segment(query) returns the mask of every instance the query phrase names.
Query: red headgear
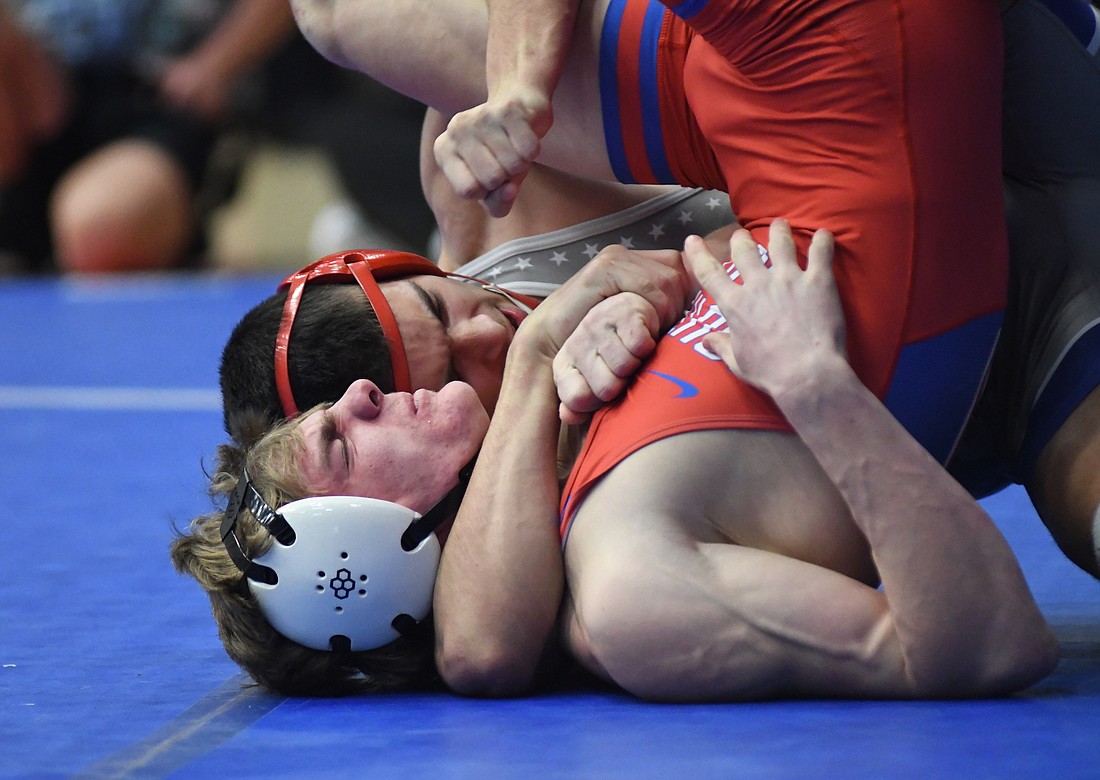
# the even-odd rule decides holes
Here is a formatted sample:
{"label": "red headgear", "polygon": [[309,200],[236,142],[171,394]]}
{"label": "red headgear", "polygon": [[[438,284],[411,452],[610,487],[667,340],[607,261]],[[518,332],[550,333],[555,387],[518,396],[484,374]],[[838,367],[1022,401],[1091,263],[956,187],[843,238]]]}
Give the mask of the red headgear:
{"label": "red headgear", "polygon": [[396,251],[364,250],[352,250],[329,255],[292,274],[279,285],[279,290],[289,288],[275,345],[275,373],[278,392],[284,413],[289,417],[295,417],[299,412],[290,383],[288,363],[288,351],[290,335],[305,287],[308,283],[347,283],[354,279],[366,295],[375,312],[388,345],[395,389],[404,392],[412,392],[407,358],[395,317],[386,299],[378,285],[378,281],[413,275],[447,276],[446,272],[427,259],[411,253]]}

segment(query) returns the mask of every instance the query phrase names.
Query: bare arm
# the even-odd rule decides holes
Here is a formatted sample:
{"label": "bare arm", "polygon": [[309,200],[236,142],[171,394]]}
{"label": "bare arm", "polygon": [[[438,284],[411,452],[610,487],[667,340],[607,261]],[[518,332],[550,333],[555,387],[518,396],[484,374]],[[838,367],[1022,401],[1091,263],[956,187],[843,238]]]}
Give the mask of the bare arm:
{"label": "bare arm", "polygon": [[546,99],[542,110],[550,111],[548,100],[558,86],[570,48],[580,0],[489,0],[488,40],[486,62],[487,83],[490,97],[516,89],[530,90]]}
{"label": "bare arm", "polygon": [[[905,691],[912,695],[978,695],[1012,691],[1050,671],[1057,656],[1056,643],[1032,598],[1012,552],[986,513],[913,439],[856,377],[844,355],[843,323],[831,270],[831,236],[817,235],[805,273],[798,268],[788,226],[780,221],[773,225],[770,251],[774,268],[767,272],[758,261],[755,244],[745,231],[738,233],[730,245],[745,287],[736,286],[696,239],[688,243],[684,254],[701,284],[713,294],[730,324],[730,334],[708,336],[706,342],[736,374],[770,394],[844,500],[858,528],[867,537],[884,589],[847,600],[854,613],[841,626],[864,625],[866,647],[896,645],[897,653],[879,652],[879,658],[897,658],[897,665],[878,681],[883,693]],[[830,632],[842,630],[817,620],[822,654],[830,647]],[[808,624],[785,628],[787,635],[813,636]],[[829,675],[828,656],[816,658],[817,674]],[[850,588],[837,582],[834,595],[841,599]]]}
{"label": "bare arm", "polygon": [[541,142],[553,123],[552,101],[568,57],[575,30],[579,0],[490,0],[486,52],[487,102],[454,116],[447,132],[436,141],[436,155],[441,168],[458,194],[466,198],[481,200],[495,217],[509,213],[527,171],[539,154]]}
{"label": "bare arm", "polygon": [[650,300],[666,328],[681,313],[689,284],[677,252],[647,253],[644,257],[617,247],[603,253],[541,305],[522,325],[509,353],[501,394],[467,494],[444,549],[435,596],[438,666],[446,682],[459,693],[502,696],[522,692],[532,685],[553,634],[564,585],[558,529],[559,486],[557,481],[558,403],[551,368],[554,355],[592,306],[625,290]]}
{"label": "bare arm", "polygon": [[[290,0],[299,27],[309,42],[330,60],[363,73],[449,117],[485,103],[488,98],[486,75],[489,18],[486,0]],[[560,78],[560,86],[555,92],[550,83],[542,87],[554,94],[554,127],[540,143],[540,163],[591,179],[614,179],[604,142],[596,72],[599,32],[607,0],[587,0],[583,6],[576,0],[560,0],[564,8],[580,10],[574,26],[568,13],[554,25],[554,54],[546,52],[547,61],[557,63],[543,71],[550,75],[539,77],[534,63],[524,67],[525,78],[553,82]],[[467,141],[473,154],[480,155],[488,148],[478,140],[480,131],[496,136],[501,125],[488,113],[483,128],[471,127]],[[508,68],[506,56],[494,55],[494,84]],[[508,28],[515,23],[507,14],[497,14],[495,23]],[[566,34],[566,26],[573,26],[572,40]],[[506,41],[500,52],[508,52]],[[531,19],[550,18],[536,15]]]}

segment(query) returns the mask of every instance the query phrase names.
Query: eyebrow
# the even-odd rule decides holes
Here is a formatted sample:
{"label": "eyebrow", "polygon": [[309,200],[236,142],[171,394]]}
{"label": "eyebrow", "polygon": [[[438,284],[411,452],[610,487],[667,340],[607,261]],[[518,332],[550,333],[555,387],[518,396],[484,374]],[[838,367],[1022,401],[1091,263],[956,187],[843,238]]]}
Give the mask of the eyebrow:
{"label": "eyebrow", "polygon": [[304,454],[316,463],[318,467],[327,472],[331,472],[330,458],[330,444],[336,434],[335,423],[328,411],[331,407],[331,403],[318,409],[309,416],[311,417],[315,414],[320,416],[320,426],[307,436],[303,437]]}
{"label": "eyebrow", "polygon": [[321,412],[321,426],[320,433],[322,444],[329,445],[336,440],[337,434],[335,420],[331,413],[331,407]]}

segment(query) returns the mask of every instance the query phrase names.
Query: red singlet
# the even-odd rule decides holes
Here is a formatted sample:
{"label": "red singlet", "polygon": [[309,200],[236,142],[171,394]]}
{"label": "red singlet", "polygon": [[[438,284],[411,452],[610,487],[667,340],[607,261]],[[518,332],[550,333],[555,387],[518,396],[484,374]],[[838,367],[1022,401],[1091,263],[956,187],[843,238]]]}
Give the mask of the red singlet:
{"label": "red singlet", "polygon": [[[619,177],[627,181],[667,181],[726,189],[740,222],[766,245],[768,224],[779,216],[790,220],[801,253],[818,227],[833,231],[838,245],[834,266],[847,321],[849,359],[860,378],[938,459],[947,459],[970,409],[995,342],[1005,298],[1007,256],[1001,183],[1001,35],[997,5],[987,0],[669,0],[671,12],[648,0],[613,0],[604,24],[600,57],[607,146]],[[737,379],[698,345],[703,334],[726,326],[709,297],[701,294],[681,323],[662,339],[654,356],[620,402],[596,416],[562,500],[563,530],[585,490],[623,458],[650,442],[684,431],[719,428],[790,429],[770,399]]]}

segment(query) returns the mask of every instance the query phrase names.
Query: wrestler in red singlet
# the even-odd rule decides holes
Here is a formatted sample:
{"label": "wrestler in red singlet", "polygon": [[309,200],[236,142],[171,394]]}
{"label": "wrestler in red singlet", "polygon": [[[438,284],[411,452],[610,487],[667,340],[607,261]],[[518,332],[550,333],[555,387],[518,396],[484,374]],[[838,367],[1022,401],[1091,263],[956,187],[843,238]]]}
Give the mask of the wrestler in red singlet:
{"label": "wrestler in red singlet", "polygon": [[[1000,156],[1001,38],[997,5],[987,0],[689,0],[665,8],[646,0],[612,0],[601,40],[601,83],[608,148],[618,176],[625,181],[668,181],[727,189],[738,220],[762,242],[773,218],[788,218],[803,253],[814,230],[825,227],[836,235],[835,271],[848,325],[848,357],[860,378],[940,461],[948,458],[976,395],[1001,322],[1007,271]],[[596,416],[563,498],[564,532],[571,511],[588,486],[627,455],[650,442],[685,431],[712,428],[790,429],[769,399],[737,379],[699,345],[703,335],[726,325],[708,297],[701,294],[685,318],[662,339],[654,356],[620,402]]]}

